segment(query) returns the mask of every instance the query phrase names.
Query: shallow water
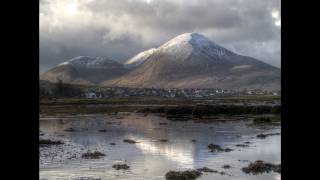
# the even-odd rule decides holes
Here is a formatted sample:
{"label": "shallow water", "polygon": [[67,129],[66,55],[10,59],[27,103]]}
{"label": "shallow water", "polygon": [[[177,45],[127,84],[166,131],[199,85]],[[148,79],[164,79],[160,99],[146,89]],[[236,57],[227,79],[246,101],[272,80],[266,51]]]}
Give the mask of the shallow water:
{"label": "shallow water", "polygon": [[[40,147],[40,179],[70,179],[80,177],[91,177],[105,179],[163,179],[167,171],[174,170],[183,170],[200,168],[205,166],[218,171],[224,171],[226,175],[211,173],[204,173],[199,179],[207,180],[211,179],[224,180],[228,179],[239,180],[264,179],[280,179],[280,174],[272,172],[260,175],[248,175],[242,172],[241,168],[247,166],[251,161],[261,160],[277,164],[281,163],[281,157],[280,136],[270,136],[264,139],[257,139],[256,135],[260,133],[280,133],[280,126],[261,127],[257,126],[252,126],[250,121],[238,121],[207,123],[196,123],[192,121],[176,122],[169,121],[164,118],[152,115],[133,114],[119,114],[115,116],[98,114],[94,115],[55,117],[40,117],[40,131],[45,134],[39,138],[45,138],[64,140],[65,144],[51,147]],[[80,155],[88,150],[97,150],[107,155],[99,159],[82,159]],[[235,149],[230,152],[210,152],[207,146],[211,143],[217,144],[225,148]],[[130,166],[130,170],[114,170],[111,165],[122,161]],[[131,139],[137,141],[136,145],[123,142],[123,139]],[[249,147],[237,147],[236,144],[241,144],[250,141]],[[63,130],[72,127],[76,132],[67,132]],[[230,165],[231,169],[223,169],[222,165]],[[168,139],[168,142],[160,142],[159,139]],[[108,132],[98,132],[105,128]],[[158,123],[169,123],[162,126]],[[111,146],[110,143],[117,143]],[[192,142],[193,138],[197,142]]]}

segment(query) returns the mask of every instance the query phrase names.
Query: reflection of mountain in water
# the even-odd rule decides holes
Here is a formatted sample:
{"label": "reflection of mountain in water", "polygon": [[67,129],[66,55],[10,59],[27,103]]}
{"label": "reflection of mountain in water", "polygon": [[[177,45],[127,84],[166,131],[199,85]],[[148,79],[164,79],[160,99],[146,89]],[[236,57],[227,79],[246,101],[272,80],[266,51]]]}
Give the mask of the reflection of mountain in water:
{"label": "reflection of mountain in water", "polygon": [[[238,135],[244,134],[250,134],[254,132],[254,130],[247,127],[244,122],[236,122],[236,124],[230,123],[211,124],[193,123],[192,121],[184,122],[176,122],[168,121],[162,118],[153,116],[139,117],[131,116],[131,118],[124,120],[122,125],[126,128],[130,128],[135,133],[129,133],[124,137],[127,139],[132,139],[138,142],[135,145],[142,153],[147,155],[150,154],[154,156],[161,156],[171,161],[172,161],[180,167],[191,168],[198,168],[201,163],[213,161],[224,161],[220,158],[226,154],[224,153],[210,153],[206,146],[211,143],[218,144],[224,147],[235,148],[231,145],[239,143],[239,139]],[[167,122],[169,125],[159,125],[160,122]],[[159,139],[167,139],[169,142],[160,142]],[[237,152],[231,152],[227,155],[234,156],[232,154]],[[192,138],[198,141],[196,142],[191,142]]]}
{"label": "reflection of mountain in water", "polygon": [[128,138],[136,139],[139,143],[134,144],[138,149],[142,151],[143,154],[161,155],[162,156],[169,160],[173,161],[178,164],[182,164],[187,168],[195,168],[194,165],[194,158],[195,160],[194,152],[196,148],[195,148],[193,144],[187,143],[176,143],[172,144],[169,142],[164,142],[164,143],[157,141],[149,141],[141,139],[139,139],[136,137],[132,136],[128,136]]}
{"label": "reflection of mountain in water", "polygon": [[[144,116],[137,114],[125,115],[120,113],[116,116],[95,115],[89,116],[76,116],[68,118],[57,117],[56,119],[44,120],[40,120],[40,130],[58,138],[62,138],[65,142],[75,144],[74,148],[85,148],[79,151],[93,150],[97,150],[107,154],[106,158],[90,161],[85,161],[82,159],[76,159],[54,170],[41,169],[41,177],[55,177],[59,172],[59,176],[68,178],[72,174],[80,173],[82,175],[89,173],[95,177],[100,177],[103,179],[154,179],[154,176],[163,178],[164,174],[170,170],[182,170],[200,168],[206,166],[213,169],[221,171],[225,171],[222,166],[228,164],[234,167],[227,171],[239,180],[255,180],[256,176],[248,176],[244,174],[240,170],[246,163],[238,161],[239,159],[254,161],[259,159],[273,163],[281,163],[280,148],[280,140],[279,136],[272,136],[262,140],[249,137],[254,137],[259,133],[279,132],[275,129],[271,131],[262,130],[256,131],[258,129],[245,125],[249,122],[238,121],[234,122],[203,124],[190,121],[184,122],[174,122],[158,117],[152,115]],[[121,177],[115,175],[114,170],[110,168],[114,163],[119,161],[125,161],[133,169],[125,173],[121,173]],[[211,153],[207,147],[211,143],[218,144],[225,148],[228,147],[236,150],[231,152]],[[221,180],[230,177],[209,173],[200,179],[216,179]],[[267,174],[259,179],[270,179],[277,180],[280,176],[277,174]],[[239,148],[234,146],[245,141],[251,141],[250,147],[244,148]],[[131,139],[138,142],[135,144],[123,143],[123,139]],[[80,131],[66,132],[63,130],[70,127]],[[104,133],[98,131],[102,129],[112,130]],[[64,152],[73,152],[74,149],[64,149]],[[168,139],[168,142],[160,142],[159,139]],[[114,146],[110,145],[111,141],[117,144]],[[82,168],[87,169],[90,167],[88,171],[82,171]],[[197,142],[190,142],[193,138]],[[168,125],[159,125],[160,122]],[[41,164],[45,167],[49,167],[46,165]],[[242,135],[239,139],[238,135]]]}

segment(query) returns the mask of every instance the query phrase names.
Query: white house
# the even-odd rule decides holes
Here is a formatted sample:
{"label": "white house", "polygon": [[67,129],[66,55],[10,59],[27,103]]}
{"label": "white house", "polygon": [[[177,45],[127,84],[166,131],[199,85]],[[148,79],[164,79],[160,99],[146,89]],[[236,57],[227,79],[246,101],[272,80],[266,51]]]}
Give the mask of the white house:
{"label": "white house", "polygon": [[97,97],[97,96],[94,92],[90,92],[85,94],[87,99],[96,99]]}

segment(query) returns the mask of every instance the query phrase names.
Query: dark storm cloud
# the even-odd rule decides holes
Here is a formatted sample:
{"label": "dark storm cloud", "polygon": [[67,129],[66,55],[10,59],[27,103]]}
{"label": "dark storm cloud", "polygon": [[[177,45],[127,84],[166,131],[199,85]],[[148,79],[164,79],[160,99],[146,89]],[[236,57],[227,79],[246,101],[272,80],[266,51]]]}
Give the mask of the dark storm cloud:
{"label": "dark storm cloud", "polygon": [[280,66],[280,26],[274,24],[282,18],[276,16],[280,9],[280,0],[259,1],[255,0],[151,0],[110,0],[106,1],[96,0],[41,0],[40,5],[40,70],[43,71],[69,58],[80,55],[103,56],[117,60],[122,61],[145,49],[158,46],[177,35],[187,32],[198,32],[204,34],[212,40],[238,53],[255,57],[276,66]]}

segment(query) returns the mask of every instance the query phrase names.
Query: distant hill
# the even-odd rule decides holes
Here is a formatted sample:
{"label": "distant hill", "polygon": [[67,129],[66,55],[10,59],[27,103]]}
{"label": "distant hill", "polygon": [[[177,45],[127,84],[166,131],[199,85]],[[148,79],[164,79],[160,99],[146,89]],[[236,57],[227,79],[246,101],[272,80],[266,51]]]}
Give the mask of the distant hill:
{"label": "distant hill", "polygon": [[124,66],[124,65],[119,63],[115,61],[100,57],[79,56],[79,57],[74,58],[60,64],[51,69],[40,76],[40,80],[47,80],[53,82],[57,82],[59,79],[66,83],[79,84],[91,85],[98,84],[106,80],[111,79],[124,74],[128,71]]}
{"label": "distant hill", "polygon": [[[115,86],[142,87],[171,88],[205,88],[242,89],[251,88],[255,89],[276,90],[280,90],[280,69],[253,58],[239,55],[228,50],[211,41],[202,35],[195,33],[187,33],[176,37],[156,49],[149,50],[138,54],[138,58],[139,65],[134,67],[131,71],[124,75],[116,78],[105,81],[102,85]],[[135,57],[128,60],[126,64],[135,63]]]}
{"label": "distant hill", "polygon": [[245,56],[239,55],[211,41],[203,35],[196,33],[186,33],[176,37],[157,48],[153,48],[139,53],[122,64],[106,59],[81,56],[62,63],[41,75],[41,79],[47,80],[55,82],[60,79],[67,83],[82,84],[92,84],[107,86],[138,87],[171,88],[217,88],[237,90],[249,89],[280,90],[280,84],[281,78],[280,73],[280,69],[253,58]]}

